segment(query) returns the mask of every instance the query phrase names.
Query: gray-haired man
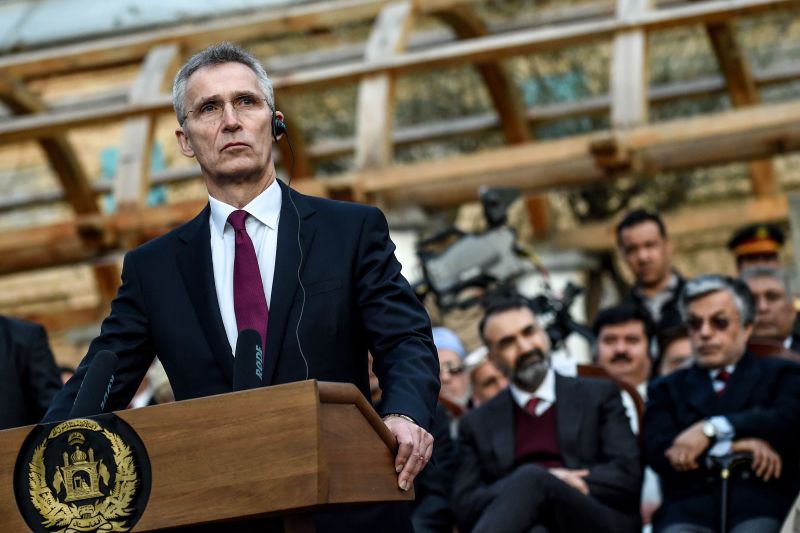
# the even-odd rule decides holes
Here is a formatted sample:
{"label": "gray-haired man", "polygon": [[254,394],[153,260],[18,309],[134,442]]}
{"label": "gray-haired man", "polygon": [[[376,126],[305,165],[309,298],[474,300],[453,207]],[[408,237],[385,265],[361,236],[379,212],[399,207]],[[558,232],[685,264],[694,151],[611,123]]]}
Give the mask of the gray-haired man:
{"label": "gray-haired man", "polygon": [[651,384],[644,425],[644,451],[646,462],[662,477],[663,503],[654,518],[655,531],[710,533],[717,530],[721,517],[721,484],[719,472],[713,470],[711,458],[735,452],[750,452],[753,457],[752,465],[735,471],[731,477],[727,504],[729,532],[777,531],[800,486],[800,378],[800,365],[780,359],[758,359],[745,351],[754,318],[754,299],[747,286],[738,279],[708,274],[688,281],[681,294],[680,308],[689,332],[696,363],[692,367],[677,371]]}

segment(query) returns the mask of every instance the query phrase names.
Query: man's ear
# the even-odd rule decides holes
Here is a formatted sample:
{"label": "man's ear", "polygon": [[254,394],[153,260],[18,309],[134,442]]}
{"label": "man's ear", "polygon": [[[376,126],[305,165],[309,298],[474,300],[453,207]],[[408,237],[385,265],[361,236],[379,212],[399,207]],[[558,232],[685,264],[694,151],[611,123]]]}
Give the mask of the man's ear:
{"label": "man's ear", "polygon": [[188,137],[182,128],[175,129],[175,134],[181,151],[183,155],[190,158],[195,156],[195,154]]}

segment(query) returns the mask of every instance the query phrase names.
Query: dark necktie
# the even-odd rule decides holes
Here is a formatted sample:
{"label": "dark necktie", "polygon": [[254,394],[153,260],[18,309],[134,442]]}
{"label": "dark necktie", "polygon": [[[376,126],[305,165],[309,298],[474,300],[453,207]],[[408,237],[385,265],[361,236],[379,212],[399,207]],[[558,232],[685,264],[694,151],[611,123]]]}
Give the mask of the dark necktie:
{"label": "dark necktie", "polygon": [[731,375],[727,370],[720,370],[716,375],[714,379],[715,382],[722,385],[716,391],[717,396],[720,397],[725,393],[726,387]]}
{"label": "dark necktie", "polygon": [[539,402],[539,398],[535,397],[533,397],[527,402],[526,406],[526,410],[530,415],[534,416],[538,416],[536,412],[536,408]]}
{"label": "dark necktie", "polygon": [[265,344],[268,320],[268,309],[257,258],[253,244],[245,228],[245,220],[250,214],[242,210],[236,210],[229,215],[228,221],[235,230],[235,255],[233,271],[233,298],[238,333],[246,329],[252,329],[260,333],[262,341]]}

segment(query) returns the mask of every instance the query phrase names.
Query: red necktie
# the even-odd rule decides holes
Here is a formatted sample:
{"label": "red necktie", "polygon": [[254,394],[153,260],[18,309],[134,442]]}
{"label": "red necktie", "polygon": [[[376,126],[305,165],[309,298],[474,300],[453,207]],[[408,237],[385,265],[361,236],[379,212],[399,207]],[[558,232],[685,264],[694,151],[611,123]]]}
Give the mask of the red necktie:
{"label": "red necktie", "polygon": [[257,258],[253,244],[245,228],[245,220],[250,214],[242,210],[237,210],[229,214],[228,221],[235,230],[235,255],[233,271],[233,298],[238,333],[246,329],[252,329],[260,333],[263,342],[265,343],[268,320],[268,309]]}
{"label": "red necktie", "polygon": [[532,397],[527,403],[526,406],[526,410],[530,415],[534,416],[538,416],[536,412],[536,408],[540,400],[540,399],[536,397]]}
{"label": "red necktie", "polygon": [[723,369],[724,370],[719,371],[713,380],[723,385],[716,392],[717,396],[720,397],[725,393],[726,387],[731,375],[728,371]]}

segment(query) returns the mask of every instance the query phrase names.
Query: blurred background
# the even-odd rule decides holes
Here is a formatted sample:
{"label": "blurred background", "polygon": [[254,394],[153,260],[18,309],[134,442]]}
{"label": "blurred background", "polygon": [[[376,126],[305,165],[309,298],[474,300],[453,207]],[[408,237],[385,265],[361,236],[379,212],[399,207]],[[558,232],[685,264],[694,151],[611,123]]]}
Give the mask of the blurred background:
{"label": "blurred background", "polygon": [[[570,282],[582,289],[567,309],[577,322],[591,321],[599,308],[617,301],[631,281],[616,248],[614,225],[629,208],[643,207],[661,212],[675,247],[674,266],[686,276],[707,272],[735,273],[735,264],[725,244],[735,228],[753,222],[773,222],[787,233],[783,259],[797,274],[800,202],[800,2],[785,0],[586,0],[442,0],[200,1],[8,0],[0,3],[0,313],[43,323],[59,363],[75,365],[96,333],[118,286],[123,252],[192,218],[208,201],[198,167],[177,150],[170,90],[177,66],[200,48],[225,40],[245,45],[262,60],[275,85],[277,108],[286,115],[290,142],[278,144],[280,177],[306,193],[378,205],[386,212],[404,271],[430,310],[433,321],[455,329],[469,349],[476,348],[481,296],[511,284],[529,296],[541,295],[556,315]],[[566,349],[567,359],[588,360],[586,343],[573,334]]]}

